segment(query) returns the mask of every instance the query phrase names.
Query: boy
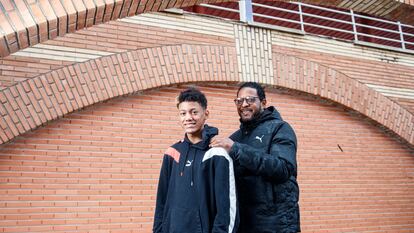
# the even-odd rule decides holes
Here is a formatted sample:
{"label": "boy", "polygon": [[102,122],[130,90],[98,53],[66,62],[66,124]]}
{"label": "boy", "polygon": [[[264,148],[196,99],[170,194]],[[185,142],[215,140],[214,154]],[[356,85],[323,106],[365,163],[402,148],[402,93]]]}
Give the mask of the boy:
{"label": "boy", "polygon": [[223,148],[209,148],[211,138],[218,134],[218,129],[205,124],[209,114],[205,94],[194,88],[190,88],[180,93],[177,105],[181,125],[185,133],[184,139],[168,148],[164,155],[158,186],[153,232],[158,233],[231,233],[236,232],[238,222],[236,208],[236,194],[232,160]]}

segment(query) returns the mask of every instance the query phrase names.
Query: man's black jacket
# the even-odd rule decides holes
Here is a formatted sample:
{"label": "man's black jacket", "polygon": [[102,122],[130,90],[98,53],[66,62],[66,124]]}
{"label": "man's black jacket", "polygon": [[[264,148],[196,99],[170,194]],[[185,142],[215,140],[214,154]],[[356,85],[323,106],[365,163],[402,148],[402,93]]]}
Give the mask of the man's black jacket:
{"label": "man's black jacket", "polygon": [[230,138],[235,142],[232,147],[230,153],[234,160],[235,171],[239,202],[240,220],[239,233],[293,233],[300,232],[300,222],[298,201],[299,197],[299,190],[296,178],[297,174],[296,152],[297,148],[297,142],[295,134],[293,130],[289,124],[283,121],[277,110],[273,107],[269,107],[263,111],[258,118],[248,123],[242,123],[240,129],[233,134]]}

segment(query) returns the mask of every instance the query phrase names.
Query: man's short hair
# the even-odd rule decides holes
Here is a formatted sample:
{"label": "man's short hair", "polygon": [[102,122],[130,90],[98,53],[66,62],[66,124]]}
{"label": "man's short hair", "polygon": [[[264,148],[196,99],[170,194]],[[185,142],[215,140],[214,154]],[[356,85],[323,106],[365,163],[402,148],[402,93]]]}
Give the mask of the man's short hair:
{"label": "man's short hair", "polygon": [[181,103],[184,102],[196,102],[200,104],[203,109],[206,109],[207,107],[207,100],[205,96],[201,91],[194,87],[191,87],[185,90],[180,93],[177,99],[177,109]]}
{"label": "man's short hair", "polygon": [[265,99],[266,99],[264,88],[259,84],[255,82],[245,82],[247,83],[243,83],[239,88],[237,92],[237,97],[241,89],[246,88],[246,87],[256,89],[260,102],[261,101]]}

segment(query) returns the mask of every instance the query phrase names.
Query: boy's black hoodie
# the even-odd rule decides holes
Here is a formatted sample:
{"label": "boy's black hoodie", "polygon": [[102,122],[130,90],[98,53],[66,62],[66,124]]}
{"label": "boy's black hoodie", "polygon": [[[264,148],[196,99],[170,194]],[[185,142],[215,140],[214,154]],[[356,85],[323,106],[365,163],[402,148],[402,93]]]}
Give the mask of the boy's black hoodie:
{"label": "boy's black hoodie", "polygon": [[181,141],[168,148],[164,155],[158,186],[153,232],[158,233],[231,233],[236,232],[238,223],[235,183],[232,160],[223,148],[209,148],[210,139],[218,133],[217,128],[211,127],[205,124],[202,134],[202,139],[199,143],[193,144],[186,137]]}

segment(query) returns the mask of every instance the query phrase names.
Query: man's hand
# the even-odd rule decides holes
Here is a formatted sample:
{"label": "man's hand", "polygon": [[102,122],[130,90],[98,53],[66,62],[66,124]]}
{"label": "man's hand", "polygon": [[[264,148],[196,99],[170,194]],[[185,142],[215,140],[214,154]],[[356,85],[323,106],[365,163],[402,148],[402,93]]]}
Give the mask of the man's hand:
{"label": "man's hand", "polygon": [[234,143],[234,141],[229,138],[219,137],[220,136],[216,136],[212,138],[210,142],[210,147],[221,147],[225,149],[229,154],[230,152],[230,150]]}

